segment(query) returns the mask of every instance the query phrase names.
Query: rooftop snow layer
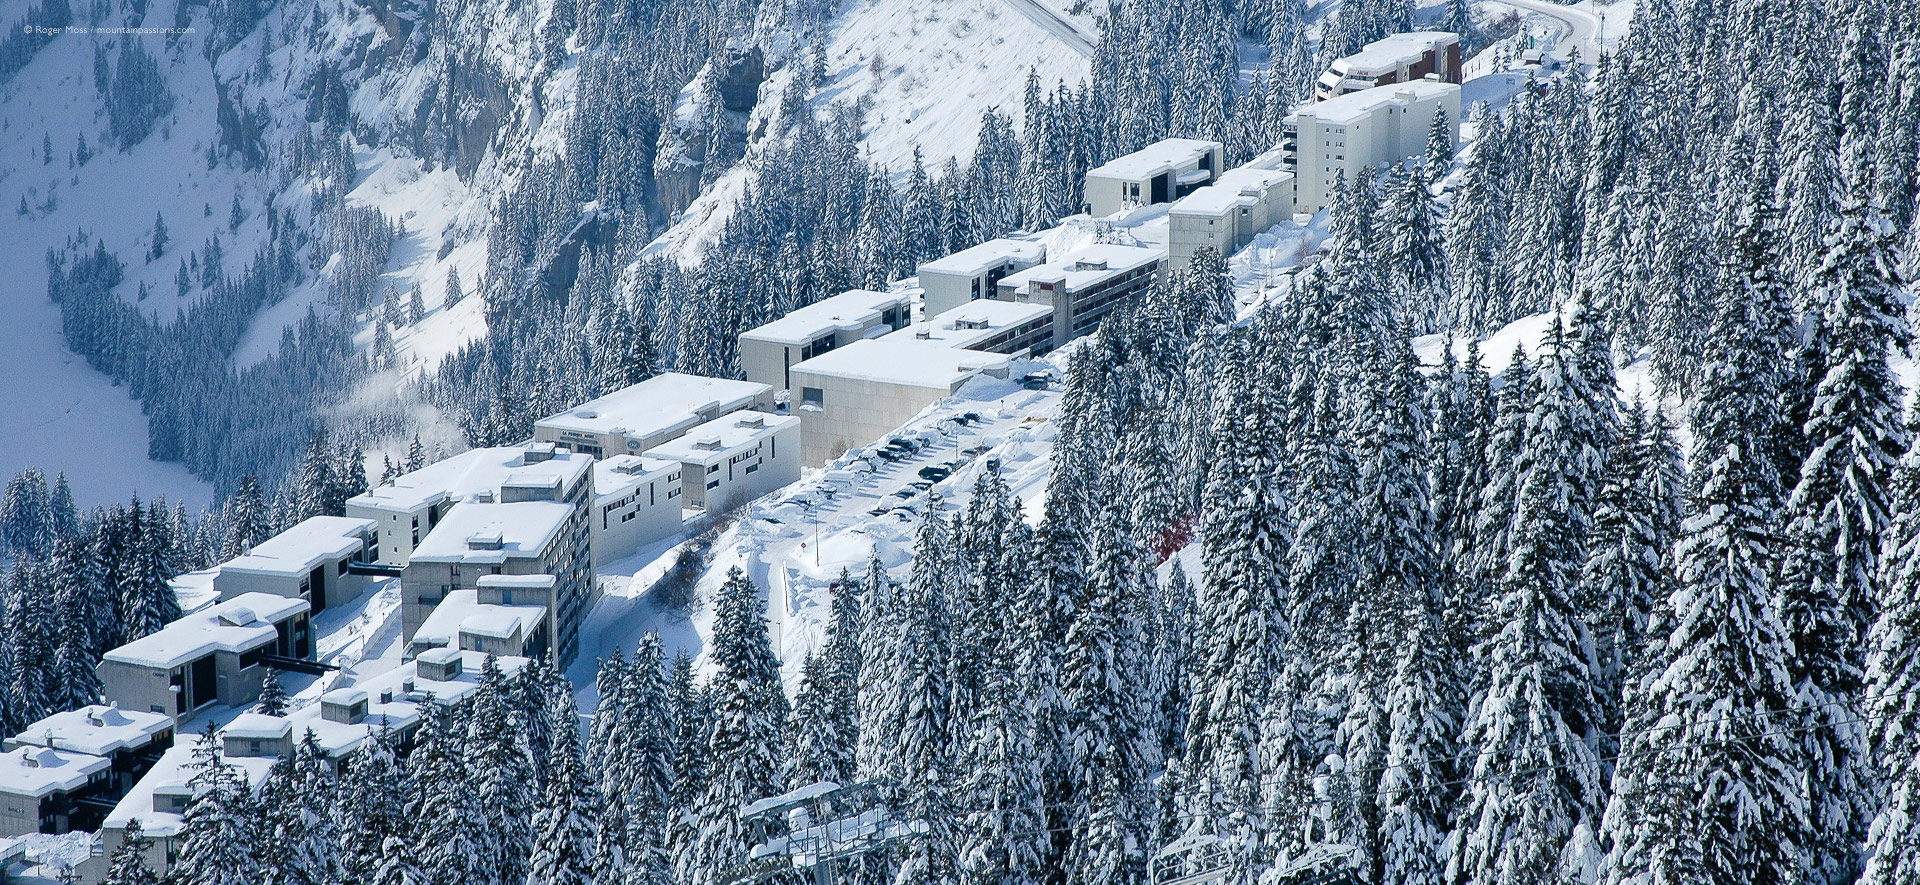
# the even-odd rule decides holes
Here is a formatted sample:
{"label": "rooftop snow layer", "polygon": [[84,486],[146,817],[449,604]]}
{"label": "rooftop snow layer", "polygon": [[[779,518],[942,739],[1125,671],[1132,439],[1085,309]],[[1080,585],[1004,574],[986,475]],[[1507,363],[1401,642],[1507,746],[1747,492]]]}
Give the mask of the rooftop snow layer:
{"label": "rooftop snow layer", "polygon": [[887,335],[880,340],[918,340],[939,342],[951,348],[969,348],[986,339],[1027,323],[1052,316],[1054,308],[1041,304],[979,299],[948,310],[925,321]]}
{"label": "rooftop snow layer", "polygon": [[581,453],[557,452],[545,460],[527,464],[525,447],[507,446],[473,449],[415,470],[349,500],[350,505],[403,512],[413,512],[448,499],[463,500],[482,492],[497,492],[501,485],[516,482],[548,482],[557,478],[563,487],[570,487],[591,468],[593,459]]}
{"label": "rooftop snow layer", "polygon": [[741,334],[742,338],[797,346],[806,344],[826,334],[842,331],[852,331],[879,322],[884,311],[905,307],[910,299],[905,294],[853,289],[797,309],[777,319]]}
{"label": "rooftop snow layer", "polygon": [[575,509],[571,504],[554,501],[509,502],[467,502],[450,510],[415,549],[411,557],[411,562],[503,562],[511,558],[536,558],[551,545]]}
{"label": "rooftop snow layer", "polygon": [[1006,366],[1007,358],[999,355],[953,348],[940,342],[889,338],[856,342],[794,365],[793,372],[951,391],[982,370]]}
{"label": "rooftop snow layer", "polygon": [[1045,260],[1046,251],[1044,243],[1034,240],[1002,237],[990,240],[920,265],[917,272],[922,275],[930,273],[970,277],[979,275],[1004,261],[1012,259],[1031,264]]}
{"label": "rooftop snow layer", "polygon": [[108,651],[102,660],[160,669],[170,669],[219,651],[238,653],[275,642],[279,638],[277,623],[309,611],[310,607],[306,600],[255,592],[241,594],[171,623],[157,632]]}
{"label": "rooftop snow layer", "polygon": [[1173,204],[1168,210],[1170,214],[1220,216],[1234,207],[1260,200],[1269,187],[1292,181],[1293,173],[1284,170],[1241,167],[1225,173],[1213,184],[1200,188]]}
{"label": "rooftop snow layer", "polygon": [[1292,119],[1312,118],[1325,122],[1345,125],[1360,120],[1381,108],[1410,98],[1414,100],[1430,99],[1460,89],[1459,85],[1426,80],[1417,80],[1409,82],[1385,85],[1349,93],[1320,102],[1303,106],[1291,114]]}
{"label": "rooftop snow layer", "polygon": [[[800,419],[795,416],[783,416],[757,411],[740,411],[691,428],[685,435],[649,450],[648,457],[684,462],[708,463],[742,448],[756,443],[783,429],[798,426]],[[831,352],[837,353],[868,342],[863,341]]]}
{"label": "rooftop snow layer", "polygon": [[72,792],[86,785],[93,776],[105,772],[111,765],[110,760],[99,756],[42,747],[23,746],[0,754],[0,793],[37,798],[42,798],[56,792]]}
{"label": "rooftop snow layer", "polygon": [[7,742],[8,746],[39,746],[99,756],[108,756],[116,752],[145,746],[151,743],[156,736],[173,729],[173,718],[161,713],[122,710],[116,705],[96,705],[52,714],[28,726]]}
{"label": "rooftop snow layer", "polygon": [[1395,71],[1402,65],[1417,61],[1425,52],[1459,42],[1458,34],[1440,31],[1397,33],[1368,44],[1358,51],[1335,61],[1332,66],[1338,72],[1363,76],[1376,76]]}
{"label": "rooftop snow layer", "polygon": [[647,438],[699,422],[698,413],[715,407],[723,412],[741,408],[772,393],[768,385],[738,380],[710,378],[669,371],[536,422],[539,427],[593,434],[621,433],[638,438]]}
{"label": "rooftop snow layer", "polygon": [[1087,175],[1091,177],[1132,181],[1143,180],[1183,167],[1196,165],[1202,157],[1222,147],[1218,142],[1184,138],[1167,138],[1127,155],[1116,158],[1089,171]]}
{"label": "rooftop snow layer", "polygon": [[1067,291],[1074,291],[1164,259],[1167,253],[1164,249],[1112,244],[1092,244],[1074,251],[1060,259],[1012,274],[1002,279],[997,286],[1012,291],[1026,291],[1030,281],[1062,283]]}
{"label": "rooftop snow layer", "polygon": [[680,462],[640,455],[620,454],[597,461],[594,466],[594,493],[599,498],[623,497],[639,486],[649,483],[663,475],[680,470]]}
{"label": "rooftop snow layer", "polygon": [[[154,766],[119,802],[105,820],[104,829],[124,829],[131,820],[139,819],[146,837],[161,838],[178,835],[183,817],[176,812],[158,810],[153,807],[156,793],[191,797],[198,789],[191,784],[200,771],[195,754],[197,740],[178,742],[164,753]],[[276,759],[249,757],[225,757],[251,789],[257,790],[276,763]]]}
{"label": "rooftop snow layer", "polygon": [[222,565],[224,571],[289,576],[302,576],[324,561],[348,556],[364,547],[364,538],[376,531],[376,523],[369,519],[328,516],[313,516],[255,545],[249,552]]}
{"label": "rooftop snow layer", "polygon": [[544,622],[546,608],[540,605],[502,605],[479,603],[476,589],[468,588],[449,591],[417,630],[411,640],[412,647],[433,646],[445,649],[459,649],[459,634],[467,629],[469,620],[475,620],[476,625],[495,622],[502,617],[526,632]]}

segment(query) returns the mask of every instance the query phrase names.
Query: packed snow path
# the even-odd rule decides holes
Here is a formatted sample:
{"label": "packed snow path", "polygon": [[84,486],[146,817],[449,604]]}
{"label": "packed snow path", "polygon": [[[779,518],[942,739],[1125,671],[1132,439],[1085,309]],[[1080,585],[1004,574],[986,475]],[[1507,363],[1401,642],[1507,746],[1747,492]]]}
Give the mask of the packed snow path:
{"label": "packed snow path", "polygon": [[1005,0],[1008,4],[1035,24],[1051,33],[1084,57],[1091,58],[1094,53],[1094,42],[1074,24],[1036,0]]}
{"label": "packed snow path", "polygon": [[1558,20],[1566,24],[1570,30],[1568,36],[1556,49],[1555,54],[1564,57],[1570,57],[1567,50],[1577,50],[1580,59],[1586,63],[1592,64],[1599,58],[1599,50],[1595,39],[1600,27],[1600,19],[1592,12],[1575,7],[1541,0],[1494,0],[1497,4],[1509,6]]}

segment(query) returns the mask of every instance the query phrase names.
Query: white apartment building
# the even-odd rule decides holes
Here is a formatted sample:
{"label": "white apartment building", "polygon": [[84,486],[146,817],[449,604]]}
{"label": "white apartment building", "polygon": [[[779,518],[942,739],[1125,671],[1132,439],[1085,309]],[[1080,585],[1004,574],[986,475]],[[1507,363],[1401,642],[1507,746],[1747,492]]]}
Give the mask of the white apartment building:
{"label": "white apartment building", "polygon": [[1382,86],[1421,80],[1430,76],[1442,82],[1457,84],[1462,83],[1462,64],[1459,34],[1440,31],[1422,31],[1393,34],[1368,44],[1359,51],[1334,61],[1316,81],[1316,99],[1322,101],[1346,94]]}
{"label": "white apartment building", "polygon": [[920,265],[917,270],[919,283],[922,289],[922,317],[935,317],[973,301],[992,298],[999,280],[1010,274],[1041,263],[1046,257],[1045,245],[1037,240],[1013,236],[994,239]]}
{"label": "white apartment building", "polygon": [[409,640],[408,654],[419,658],[438,648],[534,658],[546,652],[546,601],[550,599],[554,582],[551,575],[488,575],[479,579],[475,588],[450,591]]}
{"label": "white apartment building", "polygon": [[93,704],[76,709],[55,713],[27,726],[19,734],[5,740],[4,747],[8,751],[23,747],[41,747],[105,758],[110,761],[109,793],[116,798],[122,795],[152,767],[162,753],[174,744],[174,719],[167,714],[123,709],[113,704]]}
{"label": "white apartment building", "polygon": [[623,453],[594,463],[594,500],[590,514],[594,566],[632,555],[646,545],[677,533],[682,528],[684,513],[681,500],[681,466],[679,462]]}
{"label": "white apartment building", "polygon": [[879,340],[906,340],[933,341],[951,348],[983,351],[1018,356],[1039,356],[1052,349],[1053,341],[1054,311],[1050,305],[984,299],[965,303],[910,327],[890,334]]}
{"label": "white apartment building", "polygon": [[1170,137],[1091,169],[1085,175],[1084,198],[1089,214],[1102,219],[1129,207],[1168,203],[1212,182],[1223,167],[1223,147],[1219,142]]}
{"label": "white apartment building", "polygon": [[797,481],[800,477],[802,449],[800,418],[755,411],[741,411],[691,429],[686,435],[646,452],[648,458],[676,462],[680,465],[682,506],[719,513]]}
{"label": "white apartment building", "polygon": [[740,334],[738,340],[740,365],[748,381],[770,386],[774,391],[791,389],[789,370],[792,365],[863,339],[877,337],[904,327],[910,320],[911,300],[908,294],[853,289],[795,310],[780,318]]}
{"label": "white apartment building", "polygon": [[793,366],[795,396],[793,410],[802,422],[802,453],[807,465],[823,465],[848,451],[884,437],[934,403],[955,393],[966,381],[982,373],[1004,378],[1009,374],[1009,358],[981,351],[956,349],[938,341],[891,338],[857,343]]}
{"label": "white apartment building", "polygon": [[377,522],[367,518],[315,516],[255,545],[250,552],[220,565],[212,583],[222,599],[231,599],[243,593],[258,592],[307,600],[313,613],[352,599],[361,593],[368,565],[378,557]]}
{"label": "white apartment building", "polygon": [[678,373],[664,373],[535,422],[534,440],[563,446],[576,453],[602,458],[617,454],[637,454],[681,435],[690,427],[744,408],[769,408],[772,388],[764,383],[702,377]]}
{"label": "white apartment building", "polygon": [[1180,270],[1189,264],[1195,252],[1202,248],[1213,248],[1224,257],[1230,256],[1251,242],[1255,235],[1289,218],[1294,210],[1294,173],[1281,169],[1269,169],[1246,166],[1223,173],[1218,182],[1195,191],[1169,207],[1169,262],[1171,270]]}
{"label": "white apartment building", "polygon": [[1427,137],[1437,112],[1445,111],[1452,143],[1458,142],[1461,87],[1433,80],[1421,80],[1349,93],[1300,108],[1283,121],[1284,165],[1295,173],[1295,212],[1316,212],[1328,206],[1340,179],[1352,180],[1362,167],[1401,161],[1424,154]]}
{"label": "white apartment building", "polygon": [[1101,321],[1122,301],[1138,296],[1151,286],[1169,253],[1157,248],[1111,244],[1094,244],[1075,251],[1062,258],[1015,273],[1001,280],[995,293],[998,300],[1017,303],[1046,305],[1054,310],[1053,347],[1095,331]]}

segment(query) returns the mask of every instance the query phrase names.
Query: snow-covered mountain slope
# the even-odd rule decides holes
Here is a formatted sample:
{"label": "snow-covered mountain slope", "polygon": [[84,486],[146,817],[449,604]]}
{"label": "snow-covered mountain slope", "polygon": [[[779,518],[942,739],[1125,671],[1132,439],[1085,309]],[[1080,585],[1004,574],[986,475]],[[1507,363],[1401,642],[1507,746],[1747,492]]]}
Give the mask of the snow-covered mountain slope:
{"label": "snow-covered mountain slope", "polygon": [[[1041,25],[1033,9],[1022,13],[1019,0],[851,0],[830,25],[825,82],[809,104],[817,112],[835,102],[862,102],[865,107],[862,145],[872,161],[904,177],[917,147],[930,170],[952,157],[964,162],[971,156],[982,114],[994,108],[1020,122],[1024,87],[1029,73],[1036,73],[1046,89],[1058,82],[1077,83],[1089,76],[1090,55],[1082,41],[1062,38],[1059,31],[1070,24],[1081,36],[1095,32],[1088,13],[1068,14],[1069,3],[1041,3],[1054,25]],[[749,148],[748,160],[719,179],[688,207],[649,249],[649,254],[670,254],[685,264],[697,264],[723,227],[733,204],[757,176],[753,160],[764,143]],[[790,66],[774,72],[763,85],[751,132],[772,111],[795,70]]]}
{"label": "snow-covered mountain slope", "polygon": [[[0,475],[31,466],[70,472],[85,503],[121,498],[131,490],[203,503],[211,491],[176,466],[146,463],[142,408],[60,345],[58,309],[46,301],[45,254],[83,229],[123,262],[127,276],[114,293],[165,324],[205,292],[196,279],[183,297],[174,282],[182,261],[219,237],[226,274],[237,275],[268,238],[268,217],[301,228],[303,280],[247,322],[230,356],[233,371],[244,371],[278,352],[284,335],[311,312],[334,313],[327,280],[340,258],[310,251],[329,248],[313,182],[286,170],[301,127],[313,136],[317,85],[337,77],[354,167],[343,205],[375,208],[402,229],[373,292],[421,290],[426,312],[392,332],[397,361],[332,408],[363,414],[392,406],[397,390],[485,332],[481,298],[443,306],[448,277],[456,271],[470,294],[484,275],[487,233],[502,198],[536,164],[563,157],[576,100],[576,59],[549,70],[537,35],[551,5],[547,0],[507,7],[454,3],[469,51],[456,57],[413,25],[413,3],[267,2],[262,20],[243,35],[224,34],[202,4],[153,0],[141,24],[191,28],[180,35],[68,32],[55,37],[0,93],[0,203],[29,210],[0,216],[0,258],[16,269],[5,289],[15,321],[0,336],[0,365],[7,377],[44,379],[0,391]],[[971,154],[982,113],[995,108],[1018,119],[1029,72],[1048,85],[1085,79],[1094,20],[1070,0],[852,0],[836,5],[822,27],[827,54],[824,83],[808,105],[818,113],[837,103],[860,105],[863,149],[903,176],[917,147],[929,167]],[[151,136],[124,153],[107,144],[108,116],[93,71],[96,46],[117,54],[120,40],[135,40],[154,56],[173,105]],[[702,190],[655,246],[694,263],[755,175],[755,161],[775,134],[752,127],[745,160]],[[463,119],[459,160],[428,156],[421,130],[446,69],[483,66],[490,83],[479,122]],[[796,34],[756,34],[771,50],[752,123],[775,113],[804,45]],[[263,160],[250,168],[230,155],[210,162],[210,151],[239,130],[255,140]],[[457,428],[424,409],[415,419],[450,448],[461,444]],[[370,350],[376,343],[377,309],[357,314],[356,346]],[[163,216],[171,245],[150,261],[155,215]],[[369,445],[373,460],[406,444],[398,437]],[[117,5],[101,22],[108,28],[130,21]],[[209,61],[204,45],[210,38],[232,46]],[[93,156],[68,166],[83,136]],[[230,209],[237,197],[244,220],[230,229]]]}

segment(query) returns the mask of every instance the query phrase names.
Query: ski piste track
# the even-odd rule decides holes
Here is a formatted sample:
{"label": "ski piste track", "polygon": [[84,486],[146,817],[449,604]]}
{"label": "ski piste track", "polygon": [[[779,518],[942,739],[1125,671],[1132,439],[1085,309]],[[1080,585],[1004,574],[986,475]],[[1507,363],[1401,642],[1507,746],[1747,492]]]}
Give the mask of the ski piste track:
{"label": "ski piste track", "polygon": [[1057,37],[1081,55],[1090,59],[1094,53],[1094,42],[1075,25],[1036,0],[1005,0],[1009,5],[1033,22]]}

